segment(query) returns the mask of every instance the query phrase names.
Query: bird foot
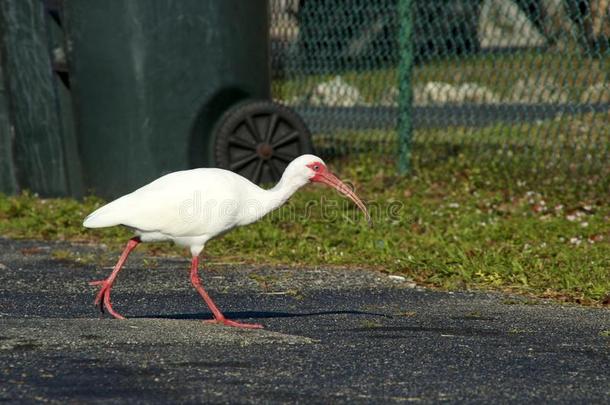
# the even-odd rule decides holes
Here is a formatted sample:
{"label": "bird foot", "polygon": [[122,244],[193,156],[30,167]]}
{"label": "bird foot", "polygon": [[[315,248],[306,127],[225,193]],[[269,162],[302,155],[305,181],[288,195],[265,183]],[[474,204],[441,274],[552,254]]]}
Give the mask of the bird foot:
{"label": "bird foot", "polygon": [[98,306],[101,313],[105,313],[104,308],[112,316],[117,319],[126,319],[121,315],[113,310],[110,298],[110,294],[112,285],[112,282],[105,280],[98,280],[96,281],[91,281],[89,284],[94,286],[101,285],[100,291],[98,293],[94,302],[94,305]]}
{"label": "bird foot", "polygon": [[242,323],[224,318],[222,319],[215,319],[202,321],[205,323],[220,324],[227,326],[229,326],[241,328],[256,329],[260,329],[264,328],[264,326],[260,324],[256,324]]}

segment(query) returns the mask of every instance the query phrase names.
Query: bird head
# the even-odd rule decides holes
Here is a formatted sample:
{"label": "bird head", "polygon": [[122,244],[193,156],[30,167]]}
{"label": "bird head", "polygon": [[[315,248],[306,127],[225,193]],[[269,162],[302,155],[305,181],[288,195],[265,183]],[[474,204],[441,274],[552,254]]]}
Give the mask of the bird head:
{"label": "bird head", "polygon": [[309,182],[316,183],[322,183],[333,188],[353,201],[363,212],[368,222],[371,223],[370,215],[365,205],[360,198],[356,195],[352,189],[343,182],[329,170],[322,159],[313,155],[302,155],[291,162],[286,171],[299,178],[305,183]]}

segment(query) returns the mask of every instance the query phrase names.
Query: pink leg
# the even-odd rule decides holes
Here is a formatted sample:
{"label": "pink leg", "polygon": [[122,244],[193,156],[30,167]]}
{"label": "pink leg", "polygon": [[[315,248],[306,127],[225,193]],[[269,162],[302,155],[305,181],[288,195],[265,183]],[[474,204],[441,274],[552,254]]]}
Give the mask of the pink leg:
{"label": "pink leg", "polygon": [[98,293],[95,300],[95,305],[99,306],[101,312],[103,313],[105,308],[109,314],[118,319],[125,319],[123,316],[113,310],[110,298],[110,294],[113,283],[130,253],[140,242],[139,238],[135,237],[129,240],[123,252],[109,277],[103,280],[89,282],[90,285],[101,285],[100,291]]}
{"label": "pink leg", "polygon": [[199,257],[197,256],[193,256],[192,261],[190,276],[191,281],[194,287],[204,300],[207,305],[212,312],[215,319],[204,322],[209,323],[218,323],[230,326],[246,328],[263,328],[263,326],[259,324],[253,324],[241,323],[227,319],[218,308],[202,286],[198,273],[198,263]]}

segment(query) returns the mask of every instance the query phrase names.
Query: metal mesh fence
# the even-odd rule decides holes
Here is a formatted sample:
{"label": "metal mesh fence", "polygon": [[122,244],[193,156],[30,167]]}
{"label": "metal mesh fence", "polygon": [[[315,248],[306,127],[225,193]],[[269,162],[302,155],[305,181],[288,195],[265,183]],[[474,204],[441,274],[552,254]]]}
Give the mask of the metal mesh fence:
{"label": "metal mesh fence", "polygon": [[[610,0],[599,0],[270,0],[273,95],[275,99],[291,106],[303,116],[313,133],[317,152],[327,157],[365,151],[397,154],[399,136],[409,136],[398,130],[399,117],[409,112],[413,131],[409,141],[413,159],[422,161],[438,159],[439,154],[470,153],[473,159],[488,158],[495,162],[514,164],[520,162],[530,167],[558,169],[609,176],[610,166]],[[406,23],[412,34],[409,41],[413,52],[406,56],[400,41],[400,34]],[[400,89],[411,88],[410,105],[399,107]],[[400,7],[407,7],[411,18],[400,18]],[[401,87],[400,79],[411,82]]]}

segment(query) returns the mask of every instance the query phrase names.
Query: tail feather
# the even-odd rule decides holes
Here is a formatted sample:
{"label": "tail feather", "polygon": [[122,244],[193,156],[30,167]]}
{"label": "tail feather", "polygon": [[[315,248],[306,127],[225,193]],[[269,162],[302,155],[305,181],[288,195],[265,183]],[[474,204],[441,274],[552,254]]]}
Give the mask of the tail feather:
{"label": "tail feather", "polygon": [[96,228],[109,227],[119,224],[103,215],[97,214],[97,216],[95,212],[85,218],[83,222],[83,226],[87,228]]}
{"label": "tail feather", "polygon": [[121,224],[123,219],[121,214],[123,210],[121,209],[119,199],[112,202],[101,207],[87,216],[83,222],[83,226],[87,228],[98,228],[109,227]]}

